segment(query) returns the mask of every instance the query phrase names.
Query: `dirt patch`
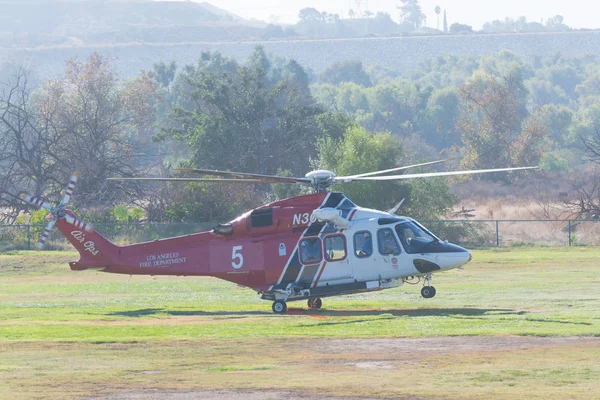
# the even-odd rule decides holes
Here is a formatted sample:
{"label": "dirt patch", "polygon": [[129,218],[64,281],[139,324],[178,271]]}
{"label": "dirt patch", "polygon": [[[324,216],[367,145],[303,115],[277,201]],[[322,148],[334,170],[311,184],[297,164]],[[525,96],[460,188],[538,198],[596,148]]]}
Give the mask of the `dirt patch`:
{"label": "dirt patch", "polygon": [[[140,391],[95,397],[86,397],[87,400],[105,399],[112,400],[160,400],[164,399],[175,400],[195,400],[199,399],[208,400],[237,400],[241,399],[248,400],[277,400],[289,398],[304,400],[380,400],[376,398],[352,397],[332,397],[312,396],[304,395],[292,392],[278,391],[256,391],[234,390],[208,390],[177,392],[171,391],[145,390]],[[397,400],[417,400],[420,398],[414,397],[396,397]]]}
{"label": "dirt patch", "polygon": [[468,351],[491,351],[520,350],[549,347],[565,346],[584,343],[595,343],[600,344],[600,337],[541,337],[519,336],[479,336],[475,337],[438,337],[417,339],[413,338],[391,339],[322,339],[313,341],[311,347],[318,352],[326,354],[350,353],[359,354],[370,354],[377,353],[400,354],[404,353],[417,354],[441,353],[443,354]]}
{"label": "dirt patch", "polygon": [[[284,364],[291,368],[293,363],[305,368],[330,374],[337,369],[346,369],[347,373],[365,376],[387,376],[395,370],[406,371],[406,366],[413,366],[419,368],[427,367],[428,357],[444,355],[453,360],[460,353],[459,357],[479,356],[526,350],[538,350],[600,345],[600,337],[519,337],[515,336],[473,337],[437,337],[417,339],[409,338],[375,339],[308,339],[280,340],[276,339],[269,341],[268,348],[257,350],[279,354],[287,349],[303,349],[301,354],[290,355],[290,361]],[[283,398],[294,398],[302,400],[379,400],[383,399],[424,400],[440,400],[439,395],[425,395],[392,397],[398,392],[391,389],[380,397],[373,397],[378,390],[361,392],[369,397],[353,396],[353,391],[347,392],[350,396],[319,396],[314,394],[314,387],[307,384],[307,389],[313,389],[308,393],[303,393],[296,385],[295,392],[276,386],[262,390],[226,388],[230,382],[223,383],[223,389],[211,390],[186,388],[181,390],[165,389],[143,389],[111,394],[110,393],[86,398],[92,400],[98,399],[121,400],[153,400],[166,398],[176,400],[201,399],[210,400],[271,400]],[[162,370],[137,372],[141,374],[154,374],[159,378],[164,371]],[[242,375],[235,375],[231,379],[242,379]],[[271,376],[276,379],[277,372]],[[296,361],[303,357],[305,361]],[[182,345],[189,346],[185,341]]]}
{"label": "dirt patch", "polygon": [[353,364],[355,367],[365,369],[393,369],[395,365],[393,362],[383,361],[368,361],[366,362],[360,362]]}

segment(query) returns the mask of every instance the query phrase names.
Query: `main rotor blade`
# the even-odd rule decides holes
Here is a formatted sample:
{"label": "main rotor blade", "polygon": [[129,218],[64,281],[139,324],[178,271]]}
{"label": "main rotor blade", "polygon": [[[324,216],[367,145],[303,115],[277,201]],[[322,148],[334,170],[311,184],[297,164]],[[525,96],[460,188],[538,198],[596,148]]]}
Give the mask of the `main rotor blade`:
{"label": "main rotor blade", "polygon": [[225,179],[216,178],[218,179],[208,178],[107,178],[107,180],[120,181],[152,181],[175,182],[196,182],[219,183],[243,183],[247,184],[251,183],[256,184],[283,183],[311,183],[308,179],[300,181],[300,177],[296,180],[285,181],[270,178],[258,179]]}
{"label": "main rotor blade", "polygon": [[448,162],[455,159],[446,159],[442,160],[424,163],[407,166],[400,167],[386,170],[377,171],[366,173],[355,175],[344,177],[338,177],[338,179],[345,179],[352,178],[365,177],[393,172],[419,167],[433,165]]}
{"label": "main rotor blade", "polygon": [[305,178],[300,178],[288,177],[273,175],[268,175],[248,173],[234,172],[203,169],[175,169],[178,171],[183,172],[194,173],[198,173],[208,175],[230,177],[246,179],[248,178],[265,179],[269,179],[276,180],[282,183],[296,183],[300,182],[304,183],[310,183],[312,180]]}
{"label": "main rotor blade", "polygon": [[540,167],[522,167],[512,168],[492,169],[480,170],[458,171],[439,172],[429,173],[412,174],[377,177],[359,177],[355,178],[351,177],[344,179],[339,177],[335,180],[339,182],[366,181],[378,181],[401,180],[442,176],[468,175],[473,174],[478,174],[496,172],[502,172],[524,170],[537,169]]}

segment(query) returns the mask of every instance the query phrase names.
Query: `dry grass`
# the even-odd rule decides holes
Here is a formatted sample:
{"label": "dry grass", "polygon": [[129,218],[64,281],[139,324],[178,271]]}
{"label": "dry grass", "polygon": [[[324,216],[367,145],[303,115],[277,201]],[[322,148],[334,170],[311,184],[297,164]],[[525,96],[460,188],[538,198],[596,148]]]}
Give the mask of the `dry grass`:
{"label": "dry grass", "polygon": [[[554,246],[564,246],[569,244],[569,223],[565,221],[570,217],[566,212],[560,210],[560,204],[554,204],[546,212],[542,210],[539,204],[534,201],[523,201],[513,204],[507,204],[497,199],[481,199],[477,200],[465,200],[460,204],[468,210],[474,209],[472,220],[499,220],[499,230],[502,246],[521,245]],[[600,221],[571,222],[571,245],[586,246],[600,246]],[[495,225],[491,221],[488,228],[488,236],[495,236]]]}
{"label": "dry grass", "polygon": [[[502,245],[529,245],[546,246],[567,245],[569,241],[569,228],[567,222],[555,222],[549,221],[573,219],[571,212],[565,210],[564,201],[572,202],[578,197],[573,185],[578,184],[585,185],[585,180],[589,178],[588,174],[578,171],[569,173],[563,172],[546,173],[538,172],[517,177],[512,184],[475,180],[455,185],[453,189],[460,199],[459,208],[474,209],[473,220],[500,220],[500,233]],[[571,225],[571,243],[575,245],[594,246],[600,245],[600,221],[598,222],[584,222]],[[495,242],[495,226],[488,226],[489,235],[494,236],[490,243]],[[526,220],[529,222],[511,222],[514,220]]]}
{"label": "dry grass", "polygon": [[531,399],[546,399],[591,398],[599,393],[600,369],[597,360],[600,355],[600,341],[586,343],[565,341],[551,346],[534,342],[515,348],[499,349],[492,345],[490,350],[457,348],[450,345],[444,350],[427,349],[427,343],[416,343],[413,351],[402,345],[399,350],[393,342],[404,339],[394,339],[369,347],[368,340],[361,341],[362,352],[342,343],[341,351],[332,346],[341,344],[324,339],[248,339],[243,340],[208,339],[188,341],[163,341],[125,344],[46,343],[42,342],[6,343],[1,346],[0,372],[5,391],[0,391],[0,398],[75,398],[85,395],[100,395],[119,392],[133,392],[150,388],[160,390],[239,389],[284,390],[310,395],[389,397],[416,396],[420,398],[471,399],[487,398],[502,399],[526,398]]}

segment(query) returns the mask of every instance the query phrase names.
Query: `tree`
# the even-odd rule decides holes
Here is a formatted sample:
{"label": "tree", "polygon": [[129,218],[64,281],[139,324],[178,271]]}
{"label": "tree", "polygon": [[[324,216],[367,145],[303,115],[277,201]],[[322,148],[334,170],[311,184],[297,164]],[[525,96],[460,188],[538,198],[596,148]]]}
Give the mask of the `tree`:
{"label": "tree", "polygon": [[572,184],[573,192],[575,192],[575,198],[564,203],[561,211],[568,212],[568,218],[574,218],[586,220],[596,220],[600,219],[600,175],[598,166],[600,165],[600,124],[596,124],[589,135],[580,137],[581,142],[585,148],[587,159],[596,165],[592,173],[579,174],[578,178]]}
{"label": "tree", "polygon": [[263,30],[261,37],[262,40],[267,40],[273,38],[279,38],[286,37],[287,35],[285,31],[283,29],[281,25],[273,24],[268,24]]}
{"label": "tree", "polygon": [[325,12],[320,12],[313,8],[305,8],[300,10],[299,15],[299,21],[296,27],[299,33],[310,36],[331,37],[348,36],[354,32],[341,22],[338,14],[332,14]]}
{"label": "tree", "polygon": [[405,23],[411,26],[414,31],[419,28],[425,23],[425,15],[422,11],[421,7],[418,0],[401,0],[401,5],[396,7],[400,10],[400,19],[402,23]]}
{"label": "tree", "polygon": [[[164,99],[160,93],[159,85],[149,74],[142,72],[138,77],[126,81],[121,84],[121,89],[124,109],[128,115],[128,119],[125,127],[129,132],[130,137],[137,142],[137,148],[151,146],[151,141],[154,130],[159,108],[164,108]],[[141,164],[147,164],[145,161]]]}
{"label": "tree", "polygon": [[[348,128],[342,139],[335,139],[326,137],[319,140],[319,153],[320,167],[325,169],[334,171],[337,175],[350,175],[391,168],[396,165],[401,155],[400,144],[388,133],[373,134],[358,126],[354,125]],[[348,184],[342,184],[339,189],[357,204],[368,207],[379,208],[390,208],[406,194],[406,190],[401,190],[397,183],[363,182],[355,182]]]}
{"label": "tree", "polygon": [[553,84],[559,87],[571,98],[576,98],[576,87],[581,83],[582,79],[580,73],[576,67],[567,63],[559,61],[558,63],[548,67],[544,71],[548,80]]}
{"label": "tree", "polygon": [[462,131],[463,142],[465,147],[465,156],[462,162],[463,166],[470,168],[499,168],[513,165],[518,166],[536,165],[539,161],[541,154],[541,139],[546,136],[546,131],[539,114],[535,114],[528,117],[522,115],[524,86],[522,76],[517,69],[505,75],[495,76],[483,75],[475,75],[472,80],[460,88],[460,95],[466,111],[465,116],[460,119],[458,125]]}
{"label": "tree", "polygon": [[458,91],[450,86],[446,88],[434,90],[428,98],[426,111],[429,120],[433,125],[432,129],[428,129],[424,136],[428,138],[427,142],[439,149],[447,148],[451,146],[460,144],[460,133],[456,130],[456,125],[460,112],[460,104]]}
{"label": "tree", "polygon": [[454,23],[450,26],[449,31],[449,33],[454,34],[461,34],[472,33],[473,31],[472,26],[466,24]]}
{"label": "tree", "polygon": [[31,100],[32,94],[29,85],[29,73],[23,69],[19,69],[11,79],[2,85],[2,94],[0,103],[0,221],[12,223],[20,212],[26,209],[26,205],[19,199],[19,194],[25,191],[35,196],[50,194],[58,194],[58,182],[60,175],[58,166],[52,155],[58,144],[57,138],[50,136],[48,127],[40,123],[37,111]]}
{"label": "tree", "polygon": [[549,18],[546,22],[546,24],[547,28],[553,31],[567,31],[571,29],[570,27],[565,24],[564,23],[564,17],[560,15],[556,15],[556,16]]}
{"label": "tree", "polygon": [[154,94],[151,79],[147,75],[129,88],[144,98],[139,102],[135,101],[136,95],[127,93],[126,86],[119,81],[109,58],[93,53],[84,63],[74,59],[67,60],[66,75],[60,79],[47,82],[42,89],[37,100],[39,111],[39,122],[59,144],[53,149],[52,157],[60,168],[61,176],[66,177],[76,170],[85,178],[79,182],[77,200],[83,204],[90,205],[113,201],[123,196],[132,197],[132,190],[137,190],[139,186],[125,186],[105,179],[114,176],[132,177],[140,172],[140,162],[145,157],[135,157],[141,151],[139,137],[140,131],[154,117],[143,114],[154,112],[155,108],[151,105]]}
{"label": "tree", "polygon": [[[308,88],[308,79],[300,65],[293,61],[288,61],[283,68],[275,68],[262,47],[257,47],[246,65],[241,65],[233,61],[225,63],[219,53],[206,54],[196,68],[183,72],[180,79],[186,84],[181,85],[180,104],[174,108],[159,138],[169,137],[186,142],[193,155],[188,164],[194,166],[272,174],[284,167],[296,174],[305,174],[309,167],[309,159],[316,154],[315,140],[319,133],[315,117],[323,112],[313,99]],[[224,70],[219,66],[228,66]]]}
{"label": "tree", "polygon": [[443,29],[444,33],[448,33],[448,26],[447,19],[446,10],[444,10],[443,21]]}
{"label": "tree", "polygon": [[22,69],[8,85],[0,102],[0,167],[2,178],[0,182],[0,195],[4,204],[1,209],[14,213],[24,208],[13,200],[22,190],[37,196],[57,196],[72,172],[79,171],[84,178],[78,184],[76,202],[88,207],[109,202],[137,191],[140,186],[132,186],[126,191],[118,184],[105,180],[111,176],[130,176],[139,171],[142,161],[151,157],[136,157],[137,153],[144,150],[144,137],[148,137],[153,122],[157,99],[156,94],[158,83],[145,73],[123,84],[117,80],[109,59],[94,53],[84,63],[73,59],[68,61],[65,75],[57,79],[45,82],[34,96],[28,86],[28,75]]}
{"label": "tree", "polygon": [[579,102],[584,106],[588,105],[591,103],[595,102],[598,97],[600,97],[600,71],[595,71],[595,72],[587,76],[587,78],[574,89],[577,94]]}
{"label": "tree", "polygon": [[436,5],[434,10],[436,14],[437,20],[437,24],[436,26],[439,31],[440,25],[440,19],[441,7],[438,5]]}
{"label": "tree", "polygon": [[[436,218],[446,212],[457,200],[451,193],[445,180],[435,179],[426,181],[410,181],[399,184],[395,182],[356,182],[340,185],[340,189],[355,203],[363,206],[381,209],[391,208],[400,200],[406,197],[407,201],[402,208],[402,213],[418,218]],[[373,134],[355,125],[349,127],[341,139],[334,139],[330,137],[325,137],[319,140],[320,167],[334,171],[338,175],[350,175],[391,168],[399,162],[402,152],[400,144],[390,133],[381,133]]]}
{"label": "tree", "polygon": [[552,104],[549,104],[544,106],[540,109],[542,121],[548,132],[549,138],[558,144],[560,148],[566,147],[568,145],[572,145],[574,140],[568,134],[574,118],[574,113],[567,106],[560,106]]}
{"label": "tree", "polygon": [[544,78],[534,77],[526,82],[526,85],[530,94],[530,100],[535,106],[540,107],[550,104],[559,105],[563,104],[565,105],[569,104],[570,100],[568,96],[563,89]]}
{"label": "tree", "polygon": [[167,64],[162,60],[153,64],[153,70],[148,75],[157,81],[164,88],[168,89],[173,81],[177,70],[177,65],[174,60]]}
{"label": "tree", "polygon": [[300,10],[298,16],[300,23],[305,23],[324,22],[326,16],[317,10],[317,9],[308,7],[310,8],[304,8]]}
{"label": "tree", "polygon": [[581,107],[574,115],[572,124],[570,127],[570,136],[574,139],[582,141],[588,150],[588,154],[592,155],[593,160],[600,164],[600,158],[596,160],[594,151],[596,147],[595,142],[600,143],[600,141],[593,139],[597,136],[597,132],[600,131],[600,99],[596,99],[596,101],[590,104],[585,107]]}
{"label": "tree", "polygon": [[402,142],[413,133],[419,106],[420,98],[417,87],[412,82],[403,80],[398,80],[393,82],[384,82],[370,89],[368,93],[370,115],[373,120],[364,126],[369,126],[374,132],[389,131],[399,136]]}
{"label": "tree", "polygon": [[362,62],[358,61],[337,62],[327,69],[320,75],[319,80],[322,82],[338,85],[344,82],[352,82],[365,87],[371,86],[370,78],[363,68]]}

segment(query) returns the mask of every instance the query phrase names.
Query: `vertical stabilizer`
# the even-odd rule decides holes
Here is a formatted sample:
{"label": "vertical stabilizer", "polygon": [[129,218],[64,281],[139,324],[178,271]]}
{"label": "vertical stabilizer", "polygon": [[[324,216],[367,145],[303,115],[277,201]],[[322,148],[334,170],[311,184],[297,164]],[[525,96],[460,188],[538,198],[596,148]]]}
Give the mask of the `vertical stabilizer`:
{"label": "vertical stabilizer", "polygon": [[62,219],[56,222],[56,226],[70,243],[76,248],[80,255],[80,259],[76,262],[71,262],[70,265],[72,270],[83,270],[91,268],[97,269],[102,267],[102,269],[114,264],[120,253],[120,247],[114,244],[94,230],[87,224],[71,224]]}

